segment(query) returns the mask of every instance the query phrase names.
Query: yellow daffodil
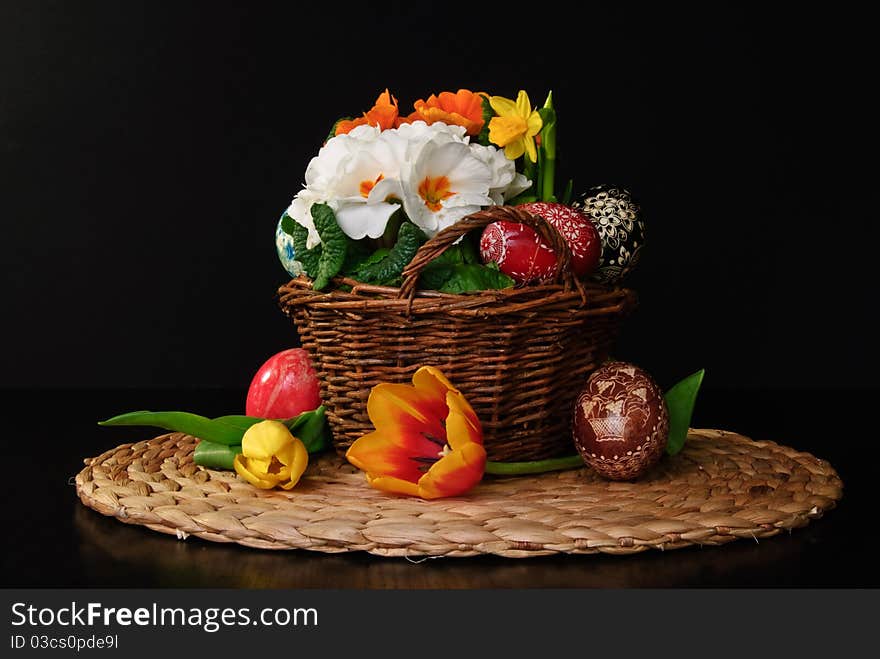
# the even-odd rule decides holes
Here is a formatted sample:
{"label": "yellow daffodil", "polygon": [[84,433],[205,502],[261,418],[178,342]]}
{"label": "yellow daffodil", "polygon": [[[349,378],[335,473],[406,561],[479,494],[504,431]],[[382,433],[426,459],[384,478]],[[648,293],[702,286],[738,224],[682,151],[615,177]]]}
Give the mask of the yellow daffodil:
{"label": "yellow daffodil", "polygon": [[263,489],[271,489],[278,486],[286,490],[292,489],[297,483],[308,465],[308,452],[302,441],[292,435],[283,423],[273,420],[264,420],[248,428],[242,439],[242,454],[235,456],[233,464],[236,472],[243,478],[256,487]]}
{"label": "yellow daffodil", "polygon": [[492,118],[489,123],[489,139],[492,143],[504,148],[505,156],[512,161],[526,153],[531,162],[537,162],[537,154],[535,142],[535,137],[541,130],[543,123],[538,111],[531,108],[529,97],[524,90],[520,90],[515,102],[509,99],[498,96],[492,96],[489,100],[491,106],[498,116]]}

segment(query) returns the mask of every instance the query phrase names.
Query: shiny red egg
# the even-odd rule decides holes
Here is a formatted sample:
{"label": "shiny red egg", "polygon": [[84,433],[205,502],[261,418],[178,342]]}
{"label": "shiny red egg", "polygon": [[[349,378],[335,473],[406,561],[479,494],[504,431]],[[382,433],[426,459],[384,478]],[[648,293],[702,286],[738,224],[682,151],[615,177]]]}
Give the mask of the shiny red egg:
{"label": "shiny red egg", "polygon": [[319,382],[306,351],[300,348],[295,348],[282,351],[269,358],[260,368],[252,379],[247,395],[246,404],[246,415],[272,419],[285,419],[294,417],[303,412],[315,409],[321,405]]}

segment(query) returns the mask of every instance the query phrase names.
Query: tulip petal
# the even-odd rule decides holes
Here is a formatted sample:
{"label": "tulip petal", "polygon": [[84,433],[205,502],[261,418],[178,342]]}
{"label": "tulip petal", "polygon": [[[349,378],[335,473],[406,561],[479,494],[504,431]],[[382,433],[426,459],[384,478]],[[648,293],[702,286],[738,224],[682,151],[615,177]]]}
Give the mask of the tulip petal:
{"label": "tulip petal", "polygon": [[[424,474],[424,467],[430,463],[412,459],[421,456],[406,445],[405,440],[390,436],[397,431],[385,429],[381,431],[375,431],[359,438],[351,445],[346,453],[346,457],[350,463],[363,471],[374,474],[381,474],[416,483]],[[434,454],[426,457],[437,457],[441,447],[431,443]]]}
{"label": "tulip petal", "polygon": [[412,378],[413,385],[419,390],[429,393],[438,399],[446,400],[447,391],[459,391],[450,382],[440,370],[432,366],[423,366],[416,371]]}
{"label": "tulip petal", "polygon": [[279,480],[275,478],[263,478],[252,471],[249,467],[247,458],[240,454],[234,458],[233,465],[236,472],[248,482],[260,489],[272,489],[278,484]]}
{"label": "tulip petal", "polygon": [[468,491],[481,480],[485,469],[486,453],[481,444],[469,443],[449,453],[432,466],[430,470],[421,478],[418,484],[418,495],[425,499],[432,499],[459,495]]}
{"label": "tulip petal", "polygon": [[303,474],[308,464],[308,451],[303,442],[298,437],[292,437],[292,441],[278,454],[277,458],[286,468],[288,475],[287,477],[295,484]]}
{"label": "tulip petal", "polygon": [[291,441],[292,436],[289,430],[283,423],[273,420],[265,420],[253,425],[245,431],[242,441],[242,451],[245,456],[265,460],[269,460],[286,446]]}
{"label": "tulip petal", "polygon": [[470,405],[461,393],[451,390],[447,395],[447,401],[450,411],[446,421],[447,435],[447,442],[454,451],[468,444],[474,443],[482,445],[483,441],[483,431],[478,418]]}
{"label": "tulip petal", "polygon": [[390,493],[403,494],[411,496],[419,496],[419,486],[415,483],[385,475],[376,476],[367,472],[366,479],[369,485],[376,489]]}
{"label": "tulip petal", "polygon": [[438,449],[431,447],[437,443],[429,441],[429,436],[440,442],[440,448],[445,442],[446,436],[445,429],[441,422],[448,414],[445,396],[437,396],[433,390],[422,391],[410,385],[382,383],[373,388],[368,399],[367,410],[370,419],[377,430],[389,429],[393,431],[394,443],[401,447],[407,447],[413,450],[415,455],[433,455]]}

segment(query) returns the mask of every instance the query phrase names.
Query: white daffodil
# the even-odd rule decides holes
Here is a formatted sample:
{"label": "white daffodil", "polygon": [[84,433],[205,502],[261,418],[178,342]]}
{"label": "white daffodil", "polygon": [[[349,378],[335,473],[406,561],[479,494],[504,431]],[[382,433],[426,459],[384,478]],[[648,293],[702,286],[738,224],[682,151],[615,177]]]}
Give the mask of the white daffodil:
{"label": "white daffodil", "polygon": [[401,177],[404,210],[411,221],[417,225],[430,237],[464,217],[479,210],[482,206],[491,205],[492,201],[488,194],[492,178],[491,168],[471,152],[468,144],[455,141],[429,141],[423,146],[414,162],[404,164]]}
{"label": "white daffodil", "polygon": [[477,144],[471,144],[470,148],[473,154],[486,164],[492,172],[492,180],[488,194],[495,205],[502,205],[508,200],[513,198],[531,186],[532,182],[522,174],[516,172],[514,161],[508,159],[503,151],[491,146],[484,146]]}

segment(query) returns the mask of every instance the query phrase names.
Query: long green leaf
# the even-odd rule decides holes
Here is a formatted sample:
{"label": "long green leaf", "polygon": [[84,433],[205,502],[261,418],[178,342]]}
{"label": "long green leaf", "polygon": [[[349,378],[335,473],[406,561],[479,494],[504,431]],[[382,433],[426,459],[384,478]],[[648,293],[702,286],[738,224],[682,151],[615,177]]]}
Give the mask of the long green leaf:
{"label": "long green leaf", "polygon": [[[102,426],[149,426],[192,435],[204,441],[232,446],[241,444],[244,433],[253,425],[264,420],[263,418],[241,415],[228,415],[211,419],[187,412],[173,411],[161,412],[140,411],[123,414],[98,423]],[[329,446],[329,429],[326,422],[325,407],[321,406],[315,410],[304,412],[296,417],[282,421],[306,446],[310,453],[318,452]]]}
{"label": "long green leaf", "polygon": [[669,416],[669,434],[665,451],[670,455],[674,455],[681,451],[685,443],[698,393],[705,373],[705,368],[687,377],[676,384],[667,391],[664,396],[667,405]]}
{"label": "long green leaf", "polygon": [[201,440],[197,445],[194,452],[193,457],[195,464],[205,467],[218,469],[233,470],[234,468],[233,462],[236,455],[240,454],[242,450],[240,445],[229,446],[204,440]]}
{"label": "long green leaf", "polygon": [[[176,411],[137,411],[116,416],[98,423],[102,426],[150,426],[162,428],[166,430],[185,433],[202,439],[227,445],[239,444],[244,431],[240,423],[230,423],[217,419],[211,419],[192,413]],[[260,420],[256,419],[254,423]]]}

